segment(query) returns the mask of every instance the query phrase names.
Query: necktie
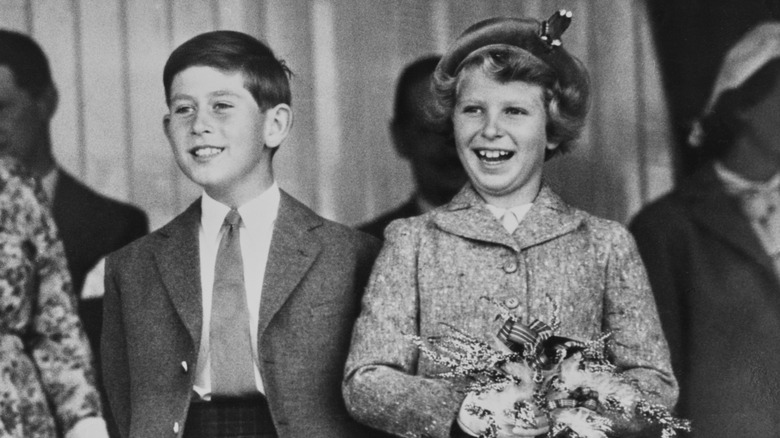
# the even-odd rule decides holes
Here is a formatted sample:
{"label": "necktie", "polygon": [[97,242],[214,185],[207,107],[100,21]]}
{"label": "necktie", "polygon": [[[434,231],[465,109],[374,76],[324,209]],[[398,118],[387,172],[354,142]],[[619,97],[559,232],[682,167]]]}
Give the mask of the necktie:
{"label": "necktie", "polygon": [[504,228],[511,234],[515,231],[519,224],[519,222],[515,214],[510,210],[506,210],[502,216],[501,221]]}
{"label": "necktie", "polygon": [[254,378],[254,365],[249,326],[249,314],[246,300],[243,265],[239,238],[241,218],[236,209],[232,209],[227,215],[223,224],[223,234],[218,247],[215,269],[210,329],[211,373],[212,394],[219,396],[239,396],[257,391]]}

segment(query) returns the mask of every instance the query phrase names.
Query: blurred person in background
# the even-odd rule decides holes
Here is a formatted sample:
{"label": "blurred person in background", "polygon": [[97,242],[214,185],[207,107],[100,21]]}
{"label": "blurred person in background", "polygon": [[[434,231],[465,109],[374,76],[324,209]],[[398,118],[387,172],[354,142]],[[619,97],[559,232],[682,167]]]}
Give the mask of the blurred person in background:
{"label": "blurred person in background", "polygon": [[780,22],[768,22],[755,27],[731,48],[722,62],[711,96],[688,141],[706,157],[705,164],[673,191],[640,211],[630,226],[646,265],[672,355],[673,366],[680,385],[679,414],[693,421],[693,436],[711,438],[743,436],[760,437],[776,436],[780,426],[780,314],[780,117]]}
{"label": "blurred person in background", "polygon": [[108,436],[102,414],[100,397],[95,385],[95,375],[90,347],[76,312],[76,299],[72,289],[62,244],[57,235],[56,228],[34,180],[12,159],[0,157],[0,309],[0,436],[19,438],[102,438]]}
{"label": "blurred person in background", "polygon": [[[140,209],[100,195],[63,170],[53,157],[50,124],[58,105],[58,93],[52,79],[48,60],[39,45],[27,35],[7,30],[0,30],[0,156],[11,156],[23,164],[41,184],[63,243],[74,291],[79,298],[78,312],[95,356],[98,371],[100,332],[102,324],[102,274],[103,256],[148,233],[148,218]],[[88,283],[100,286],[83,289],[89,271],[94,269],[96,280]]]}
{"label": "blurred person in background", "polygon": [[397,83],[393,118],[390,124],[390,130],[394,146],[399,155],[410,163],[416,187],[414,195],[402,205],[360,226],[359,229],[381,239],[388,224],[394,220],[420,215],[448,202],[462,187],[468,178],[458,158],[452,135],[447,133],[446,127],[436,122],[431,113],[435,100],[431,84],[432,75],[441,56],[432,55],[417,59],[404,68]]}

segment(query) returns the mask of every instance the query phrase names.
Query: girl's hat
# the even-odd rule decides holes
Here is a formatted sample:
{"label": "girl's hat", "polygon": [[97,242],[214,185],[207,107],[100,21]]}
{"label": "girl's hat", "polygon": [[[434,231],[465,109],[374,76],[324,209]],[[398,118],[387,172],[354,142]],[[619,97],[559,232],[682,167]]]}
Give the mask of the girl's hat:
{"label": "girl's hat", "polygon": [[511,46],[526,51],[547,64],[556,72],[562,86],[574,86],[579,89],[587,89],[588,80],[586,72],[579,60],[565,50],[562,46],[561,34],[569,27],[572,16],[570,11],[560,10],[543,22],[528,18],[515,18],[499,17],[487,19],[471,26],[464,31],[449,48],[437,66],[437,77],[455,77],[460,70],[462,62],[474,51],[492,46],[499,47]]}

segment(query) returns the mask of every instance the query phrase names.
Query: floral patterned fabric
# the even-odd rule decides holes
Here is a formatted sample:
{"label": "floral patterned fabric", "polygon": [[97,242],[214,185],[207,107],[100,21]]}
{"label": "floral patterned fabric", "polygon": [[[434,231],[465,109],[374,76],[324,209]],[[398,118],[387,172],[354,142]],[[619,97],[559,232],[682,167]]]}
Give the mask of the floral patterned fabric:
{"label": "floral patterned fabric", "polygon": [[78,421],[86,417],[101,416],[100,400],[96,390],[91,351],[76,312],[76,299],[73,293],[63,248],[57,236],[54,223],[33,180],[12,161],[0,158],[0,438],[11,437],[29,438],[58,436],[66,432]]}

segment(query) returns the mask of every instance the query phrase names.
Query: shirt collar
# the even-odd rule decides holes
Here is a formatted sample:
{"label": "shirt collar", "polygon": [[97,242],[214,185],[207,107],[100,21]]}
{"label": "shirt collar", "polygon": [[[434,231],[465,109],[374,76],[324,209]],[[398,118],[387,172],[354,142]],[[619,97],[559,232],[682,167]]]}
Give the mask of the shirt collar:
{"label": "shirt collar", "polygon": [[765,182],[752,181],[745,178],[739,174],[730,170],[720,162],[716,162],[713,167],[718,178],[724,185],[728,193],[733,194],[737,194],[748,191],[761,192],[776,189],[780,186],[780,172]]}
{"label": "shirt collar", "polygon": [[499,207],[489,204],[485,204],[486,208],[500,221],[503,216],[507,211],[511,211],[515,216],[520,223],[524,217],[530,209],[534,203],[528,203],[522,205],[511,207],[507,209]]}
{"label": "shirt collar", "polygon": [[53,203],[55,194],[56,187],[59,177],[59,170],[57,166],[53,166],[51,170],[45,174],[40,177],[40,183],[43,190],[46,195],[48,200]]}
{"label": "shirt collar", "polygon": [[[243,224],[250,232],[259,231],[272,226],[277,216],[280,202],[280,190],[275,181],[266,191],[237,208]],[[204,190],[201,200],[202,213],[201,220],[201,225],[207,238],[216,240],[225,218],[231,208],[211,198]]]}

